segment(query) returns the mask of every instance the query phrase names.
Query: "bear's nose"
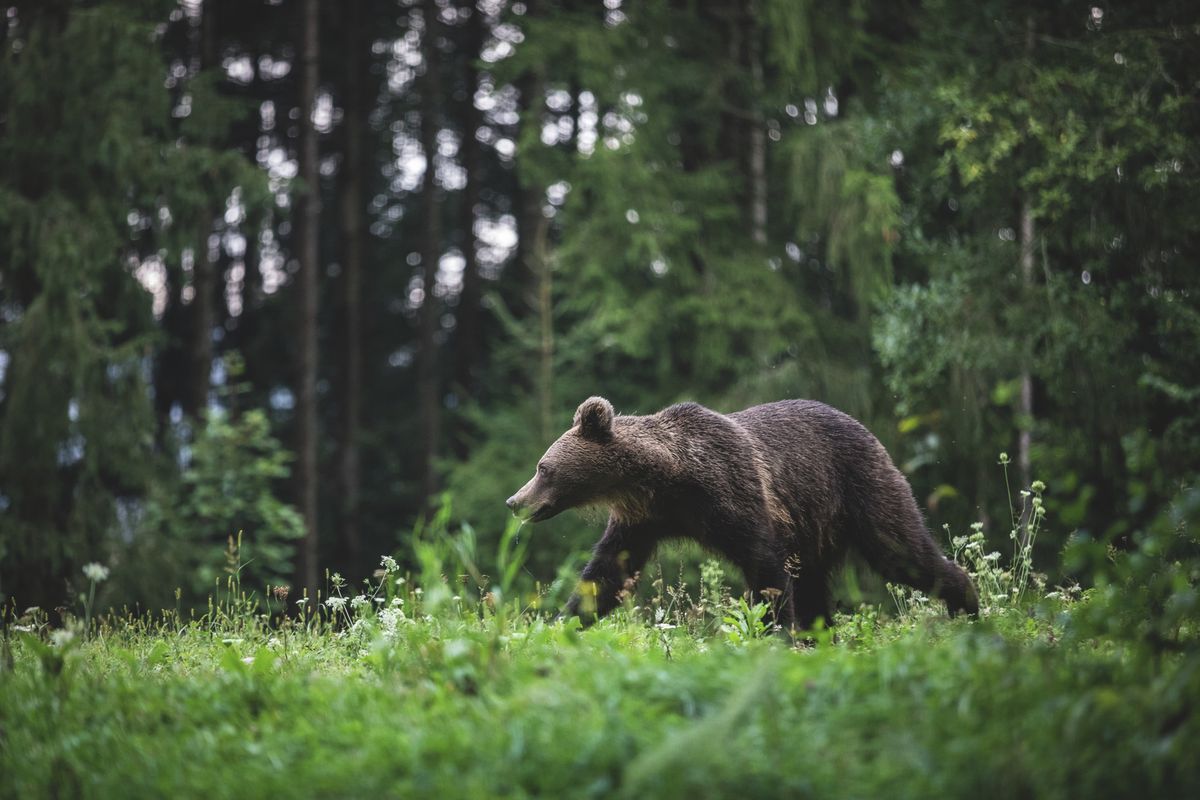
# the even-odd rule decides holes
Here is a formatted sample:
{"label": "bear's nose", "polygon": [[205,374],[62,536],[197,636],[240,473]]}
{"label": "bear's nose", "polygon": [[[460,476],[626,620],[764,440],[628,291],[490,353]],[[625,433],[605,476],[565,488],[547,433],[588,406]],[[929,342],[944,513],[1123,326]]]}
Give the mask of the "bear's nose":
{"label": "bear's nose", "polygon": [[517,505],[516,494],[505,501],[506,506],[511,510],[515,510]]}

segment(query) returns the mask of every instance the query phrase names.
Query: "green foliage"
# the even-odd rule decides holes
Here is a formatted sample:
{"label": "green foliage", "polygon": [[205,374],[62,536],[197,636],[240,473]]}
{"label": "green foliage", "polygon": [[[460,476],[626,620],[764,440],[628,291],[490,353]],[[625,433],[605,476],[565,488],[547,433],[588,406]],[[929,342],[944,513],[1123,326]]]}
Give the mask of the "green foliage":
{"label": "green foliage", "polygon": [[[1200,556],[1192,528],[1198,508],[1194,491],[1140,543],[1137,553],[1111,563],[1112,589],[1097,589],[1077,602],[1057,596],[996,607],[983,621],[933,621],[919,614],[887,622],[870,608],[840,621],[833,634],[793,646],[778,637],[762,637],[763,607],[725,599],[718,567],[705,569],[705,593],[738,629],[704,635],[669,624],[646,624],[622,612],[583,634],[487,592],[475,599],[449,593],[457,570],[480,556],[445,530],[448,514],[423,529],[425,585],[416,585],[386,556],[378,579],[355,594],[337,577],[322,604],[222,599],[197,618],[105,617],[88,640],[63,629],[50,634],[37,614],[12,622],[0,666],[0,712],[6,723],[0,754],[0,794],[35,797],[66,786],[82,795],[264,797],[303,789],[316,794],[389,796],[480,791],[512,796],[725,796],[735,791],[766,797],[855,796],[1123,797],[1135,792],[1188,797],[1200,788],[1195,754],[1200,728],[1189,710],[1199,701],[1200,632],[1194,625]],[[497,573],[522,559],[511,531]],[[804,747],[774,747],[799,729],[805,732]]]}
{"label": "green foliage", "polygon": [[155,28],[167,3],[21,4],[8,10],[8,29],[0,55],[0,193],[0,250],[4,253],[0,300],[4,307],[0,344],[5,363],[0,391],[0,554],[3,595],[32,603],[62,599],[63,578],[74,583],[84,561],[109,558],[114,542],[128,537],[130,508],[151,491],[158,477],[170,472],[169,460],[155,449],[156,422],[147,388],[148,354],[160,340],[149,297],[134,276],[140,258],[177,259],[183,242],[194,244],[194,230],[171,221],[195,219],[197,206],[221,202],[239,180],[250,190],[263,184],[241,155],[195,147],[172,132],[170,95],[163,90],[163,58]]}
{"label": "green foliage", "polygon": [[767,616],[770,610],[769,604],[764,602],[749,604],[744,597],[739,597],[724,616],[722,629],[730,643],[737,645],[744,644],[755,639],[763,638],[769,634],[770,626],[767,622]]}
{"label": "green foliage", "polygon": [[[1194,9],[1167,2],[1134,17],[1101,7],[1087,20],[1054,6],[997,3],[993,14],[979,14],[952,3],[926,3],[913,47],[887,75],[888,94],[879,98],[879,107],[845,120],[852,128],[884,128],[904,162],[896,177],[902,223],[893,261],[901,286],[882,303],[873,322],[874,346],[900,412],[919,422],[906,431],[918,491],[948,486],[960,497],[946,509],[957,527],[976,517],[975,508],[1004,508],[972,454],[1015,447],[1017,430],[1032,430],[1034,461],[1055,486],[1054,497],[1073,526],[1098,539],[1121,535],[1148,522],[1200,465],[1175,447],[1195,440],[1195,409],[1184,401],[1199,339],[1191,322],[1198,274],[1185,265],[1194,249],[1193,220],[1184,198],[1195,193],[1194,174],[1175,170],[1181,142],[1198,134],[1194,104],[1182,100],[1179,88],[1193,61],[1185,53],[1196,37]],[[1033,215],[1032,274],[1023,278],[1019,238],[1022,205]],[[1017,382],[1024,371],[1034,380],[1034,417],[1019,415]],[[1170,460],[1168,470],[1155,469],[1144,459],[1150,451]]]}
{"label": "green foliage", "polygon": [[[147,579],[144,570],[169,570],[177,585],[187,587],[189,600],[202,598],[231,579],[251,592],[290,583],[294,542],[303,536],[303,522],[296,508],[278,498],[278,486],[289,474],[292,457],[271,434],[266,414],[253,410],[232,418],[217,409],[210,413],[191,446],[189,461],[176,484],[162,483],[150,497],[120,571],[128,591],[136,593],[139,586],[163,586],[165,581]],[[140,598],[150,606],[162,605],[162,596]]]}
{"label": "green foliage", "polygon": [[840,124],[831,122],[794,136],[789,143],[791,171],[788,187],[789,215],[796,223],[795,240],[804,243],[823,241],[825,256],[830,268],[843,274],[849,296],[866,309],[885,297],[893,282],[891,254],[898,237],[901,204],[892,175],[885,173],[886,163],[879,155],[884,146],[878,124],[873,121],[866,124]]}
{"label": "green foliage", "polygon": [[[952,536],[948,524],[945,528],[950,539],[950,556],[967,571],[979,593],[982,613],[987,614],[998,608],[1020,607],[1031,589],[1044,590],[1046,577],[1033,571],[1033,551],[1047,515],[1044,503],[1045,483],[1035,479],[1030,490],[1020,489],[1021,507],[1015,508],[1010,501],[1009,515],[1011,526],[1009,536],[1012,543],[1012,553],[1007,567],[1001,564],[1001,553],[997,551],[985,552],[985,536],[982,523],[973,523],[970,535]],[[1005,471],[1007,489],[1009,460],[1007,454],[1002,453],[999,460]],[[903,591],[902,587],[889,587],[894,597]],[[1072,597],[1078,592],[1078,586],[1066,593]]]}
{"label": "green foliage", "polygon": [[[275,490],[281,480],[289,476],[291,456],[270,433],[269,423],[262,412],[251,410],[231,421],[219,413],[211,414],[192,448],[192,461],[182,478],[182,490],[163,528],[194,541],[211,541],[214,535],[232,537],[237,530],[239,542],[248,541],[249,547],[243,546],[241,572],[243,583],[254,586],[287,584],[290,573],[292,542],[303,535],[303,524],[297,510],[277,498]],[[206,585],[220,574],[211,555],[197,573],[198,585]]]}
{"label": "green foliage", "polygon": [[[127,230],[125,202],[118,211],[108,202],[112,185],[136,185],[146,177],[145,163],[152,163],[149,109],[165,110],[165,97],[149,97],[139,77],[158,65],[152,48],[127,48],[127,39],[149,33],[124,15],[108,16],[95,11],[76,14],[62,31],[48,24],[28,26],[21,55],[6,46],[0,66],[0,107],[6,135],[0,138],[0,160],[9,165],[0,181],[0,248],[5,252],[4,291],[9,320],[0,331],[0,345],[8,359],[0,415],[0,480],[7,510],[0,520],[0,552],[11,580],[5,591],[24,588],[104,552],[105,536],[116,518],[115,497],[145,488],[155,461],[149,450],[153,420],[137,360],[151,335],[148,306],[120,260]],[[38,84],[52,85],[60,91],[89,84],[91,75],[110,72],[112,80],[85,94],[56,95]]]}
{"label": "green foliage", "polygon": [[1084,536],[1075,537],[1065,553],[1068,568],[1095,573],[1095,587],[1088,590],[1090,602],[1085,604],[1078,631],[1079,635],[1119,638],[1130,643],[1156,659],[1182,652],[1194,657],[1200,649],[1200,631],[1196,624],[1200,601],[1200,491],[1192,486],[1183,489],[1164,512],[1145,529],[1134,533],[1134,546],[1126,551],[1115,550],[1110,544]]}

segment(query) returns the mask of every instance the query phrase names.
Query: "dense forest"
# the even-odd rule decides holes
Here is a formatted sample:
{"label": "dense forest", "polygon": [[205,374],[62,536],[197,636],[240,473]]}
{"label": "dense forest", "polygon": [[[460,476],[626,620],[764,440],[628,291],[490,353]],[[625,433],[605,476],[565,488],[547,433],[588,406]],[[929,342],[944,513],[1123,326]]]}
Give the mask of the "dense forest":
{"label": "dense forest", "polygon": [[[1185,0],[1140,3],[734,0],[7,0],[0,32],[0,602],[53,607],[82,588],[84,563],[109,564],[104,602],[153,608],[203,602],[240,539],[240,581],[253,590],[279,583],[315,592],[334,570],[355,581],[370,575],[386,552],[413,564],[412,537],[433,516],[495,548],[509,514],[503,505],[585,397],[600,393],[629,414],[692,399],[724,412],[787,396],[823,400],[864,421],[907,474],[935,532],[976,523],[996,546],[1010,536],[1009,500],[1041,478],[1052,521],[1037,542],[1039,563],[1057,579],[1089,580],[1087,565],[1059,562],[1068,540],[1090,540],[1126,551],[1196,477],[1200,454],[1200,4]],[[570,514],[531,533],[526,579],[544,581],[595,538],[595,523]]]}

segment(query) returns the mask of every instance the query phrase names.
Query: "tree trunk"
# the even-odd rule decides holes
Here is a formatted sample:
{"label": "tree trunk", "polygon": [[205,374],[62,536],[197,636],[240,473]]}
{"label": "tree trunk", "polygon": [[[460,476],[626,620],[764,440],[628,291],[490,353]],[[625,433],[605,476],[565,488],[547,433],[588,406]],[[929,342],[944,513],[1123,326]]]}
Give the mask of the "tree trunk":
{"label": "tree trunk", "polygon": [[190,382],[190,367],[191,357],[186,345],[190,332],[190,309],[182,305],[181,294],[184,274],[181,266],[176,265],[170,272],[167,305],[160,323],[164,338],[164,344],[157,354],[154,378],[154,401],[157,420],[157,442],[160,448],[166,446],[172,410],[176,403],[183,403],[181,389],[186,389]]}
{"label": "tree trunk", "polygon": [[366,58],[369,45],[362,22],[361,3],[353,2],[346,6],[345,14],[347,63],[346,68],[346,92],[344,100],[345,143],[341,205],[343,254],[343,379],[342,384],[343,396],[339,469],[342,494],[340,514],[340,544],[347,563],[357,564],[361,556],[359,509],[361,489],[358,440],[361,423],[362,348],[361,285],[363,254],[366,233],[363,209],[363,139],[364,123],[368,109],[363,100],[364,87],[369,78]]}
{"label": "tree trunk", "polygon": [[423,9],[424,30],[422,40],[425,75],[421,95],[422,148],[427,160],[422,191],[422,203],[425,214],[424,240],[422,250],[423,299],[419,317],[417,389],[421,427],[421,498],[420,509],[429,510],[437,491],[436,459],[439,439],[440,409],[436,337],[440,309],[435,294],[437,269],[441,251],[440,200],[436,183],[437,119],[440,84],[437,38],[439,29],[436,0],[427,0]]}
{"label": "tree trunk", "polygon": [[[183,411],[194,419],[200,420],[207,406],[213,358],[212,333],[215,320],[215,290],[217,265],[210,255],[209,240],[213,234],[213,214],[206,210],[198,221],[198,244],[193,262],[192,285],[194,294],[192,298],[188,341],[189,376],[183,403]],[[210,0],[201,7],[200,40],[198,66],[200,72],[217,67],[216,3]]]}
{"label": "tree trunk", "polygon": [[[1031,458],[1033,411],[1033,380],[1029,368],[1031,353],[1025,352],[1022,366],[1019,409],[1019,418],[1018,469],[1022,488],[1027,488],[1031,483]],[[1020,261],[1022,282],[1026,297],[1031,293],[1033,282],[1034,245],[1035,235],[1035,222],[1028,198],[1022,200],[1020,223]]]}
{"label": "tree trunk", "polygon": [[747,9],[745,19],[745,52],[751,78],[751,91],[747,99],[747,130],[749,173],[751,184],[749,194],[749,218],[751,225],[752,240],[757,244],[764,246],[767,242],[768,199],[767,194],[767,141],[766,124],[761,108],[764,85],[762,50],[762,30],[758,23],[756,3],[751,3]]}
{"label": "tree trunk", "polygon": [[318,589],[317,438],[316,384],[317,380],[318,264],[318,241],[320,208],[318,162],[318,135],[312,119],[318,84],[319,49],[317,0],[302,0],[301,8],[303,34],[301,43],[299,176],[304,188],[298,193],[296,226],[299,258],[298,283],[299,305],[297,337],[299,356],[299,370],[296,409],[297,417],[298,487],[305,528],[301,564],[301,581],[310,598],[315,598]]}
{"label": "tree trunk", "polygon": [[[553,435],[553,365],[554,349],[551,263],[547,256],[548,220],[543,212],[545,188],[529,178],[530,170],[522,168],[518,161],[519,194],[518,225],[518,262],[523,265],[532,284],[532,302],[538,321],[538,366],[536,382],[538,401],[539,430],[544,441],[548,441]],[[524,75],[519,83],[521,114],[521,143],[536,142],[545,101],[544,78],[539,69],[533,69]],[[518,158],[529,160],[530,154],[523,151],[518,153]]]}
{"label": "tree trunk", "polygon": [[538,279],[539,361],[539,412],[542,440],[548,443],[553,437],[554,430],[553,409],[553,366],[554,350],[552,284],[552,265],[547,253],[548,220],[540,214],[531,251],[533,258],[531,268],[535,269]]}
{"label": "tree trunk", "polygon": [[482,11],[472,2],[466,26],[463,60],[466,72],[464,82],[466,97],[462,112],[462,140],[461,149],[464,168],[466,172],[466,185],[463,194],[460,225],[464,233],[463,257],[465,262],[456,328],[457,349],[455,382],[458,390],[468,397],[475,389],[475,371],[482,348],[481,281],[477,261],[475,229],[476,213],[480,200],[481,172],[479,143],[475,135],[482,122],[480,112],[475,108],[474,94],[478,84],[478,74],[475,62],[484,44],[485,35]]}
{"label": "tree trunk", "polygon": [[[1022,488],[1028,488],[1031,483],[1031,457],[1033,414],[1033,380],[1029,368],[1032,355],[1030,347],[1023,355],[1020,392],[1019,418],[1018,469]],[[1034,276],[1035,221],[1029,197],[1025,195],[1021,198],[1019,254],[1023,289],[1027,302],[1032,289]],[[1027,57],[1032,58],[1034,43],[1034,22],[1032,16],[1027,18],[1025,45]]]}
{"label": "tree trunk", "polygon": [[211,216],[204,214],[200,228],[201,244],[197,249],[193,267],[192,286],[194,291],[189,336],[189,352],[190,374],[184,408],[185,413],[197,420],[201,419],[207,403],[213,356],[212,333],[215,317],[215,282],[216,264],[210,259],[208,239],[211,235]]}

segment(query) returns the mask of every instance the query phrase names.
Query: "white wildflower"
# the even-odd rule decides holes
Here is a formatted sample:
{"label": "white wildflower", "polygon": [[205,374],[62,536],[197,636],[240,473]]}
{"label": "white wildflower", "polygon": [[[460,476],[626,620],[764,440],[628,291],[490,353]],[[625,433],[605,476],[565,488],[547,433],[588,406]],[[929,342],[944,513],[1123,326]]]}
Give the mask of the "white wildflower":
{"label": "white wildflower", "polygon": [[59,629],[52,632],[50,636],[50,640],[51,644],[58,647],[62,647],[68,644],[74,639],[75,635],[74,631],[67,629]]}
{"label": "white wildflower", "polygon": [[383,609],[379,612],[379,619],[381,631],[383,638],[389,641],[393,641],[395,639],[398,626],[401,622],[407,622],[408,619],[398,604],[393,603],[391,607]]}
{"label": "white wildflower", "polygon": [[108,567],[96,562],[85,564],[83,570],[84,575],[91,581],[98,583],[104,581],[109,577],[110,571]]}
{"label": "white wildflower", "polygon": [[347,598],[334,596],[326,599],[325,604],[329,609],[335,612],[343,610],[347,602]]}
{"label": "white wildflower", "polygon": [[351,607],[356,610],[367,608],[370,606],[371,602],[370,598],[365,595],[359,595],[350,600]]}
{"label": "white wildflower", "polygon": [[334,635],[339,639],[350,639],[361,638],[363,633],[367,630],[365,619],[358,618],[348,628]]}
{"label": "white wildflower", "polygon": [[389,574],[397,572],[399,569],[399,565],[393,557],[388,555],[384,555],[381,560],[381,564],[384,570]]}

